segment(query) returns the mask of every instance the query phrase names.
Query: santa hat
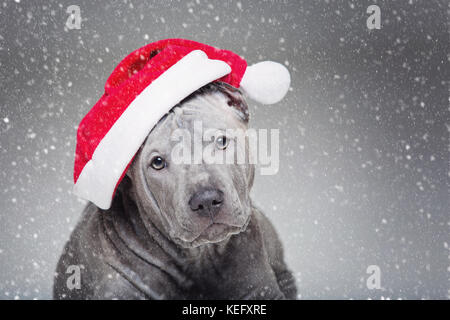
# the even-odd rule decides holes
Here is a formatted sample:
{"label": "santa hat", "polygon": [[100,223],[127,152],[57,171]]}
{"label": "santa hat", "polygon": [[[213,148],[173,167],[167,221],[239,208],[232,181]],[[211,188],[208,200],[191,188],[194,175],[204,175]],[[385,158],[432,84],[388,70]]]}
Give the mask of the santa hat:
{"label": "santa hat", "polygon": [[290,85],[290,76],[288,70],[281,64],[269,61],[260,62],[249,67],[244,59],[231,51],[219,49],[193,41],[181,39],[168,39],[151,43],[131,53],[119,63],[105,83],[105,93],[83,119],[78,127],[74,171],[75,193],[82,198],[89,200],[102,209],[108,209],[114,196],[115,191],[133,158],[149,133],[159,120],[177,104],[196,90],[209,83],[218,80],[239,88],[252,99],[263,104],[276,103],[284,97]]}

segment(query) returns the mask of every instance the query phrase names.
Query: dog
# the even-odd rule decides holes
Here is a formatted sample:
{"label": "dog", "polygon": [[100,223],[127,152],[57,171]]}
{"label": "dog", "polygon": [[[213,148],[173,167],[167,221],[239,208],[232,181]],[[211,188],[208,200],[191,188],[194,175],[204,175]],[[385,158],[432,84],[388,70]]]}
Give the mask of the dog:
{"label": "dog", "polygon": [[[117,190],[110,209],[102,210],[91,203],[87,205],[81,218],[64,249],[56,269],[53,294],[55,299],[295,299],[297,292],[294,278],[284,261],[282,245],[272,224],[252,202],[250,192],[253,183],[255,170],[254,165],[247,162],[243,164],[226,164],[204,163],[194,164],[174,163],[172,152],[175,142],[169,139],[175,130],[183,129],[195,134],[195,121],[200,121],[219,133],[214,142],[216,154],[233,147],[234,140],[223,133],[226,129],[248,129],[248,106],[241,91],[225,83],[216,81],[201,88],[175,106],[152,130],[134,158]],[[80,284],[77,289],[67,285],[70,274],[67,270],[71,266],[80,266]]]}

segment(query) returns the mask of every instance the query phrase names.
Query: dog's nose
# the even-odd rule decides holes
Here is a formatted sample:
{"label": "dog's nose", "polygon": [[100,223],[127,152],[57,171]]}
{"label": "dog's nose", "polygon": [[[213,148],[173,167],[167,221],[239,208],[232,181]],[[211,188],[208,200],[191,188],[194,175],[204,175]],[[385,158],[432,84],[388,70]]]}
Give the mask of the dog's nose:
{"label": "dog's nose", "polygon": [[188,202],[191,210],[202,216],[208,216],[212,217],[216,215],[223,203],[223,191],[216,189],[203,189],[196,192],[191,198]]}

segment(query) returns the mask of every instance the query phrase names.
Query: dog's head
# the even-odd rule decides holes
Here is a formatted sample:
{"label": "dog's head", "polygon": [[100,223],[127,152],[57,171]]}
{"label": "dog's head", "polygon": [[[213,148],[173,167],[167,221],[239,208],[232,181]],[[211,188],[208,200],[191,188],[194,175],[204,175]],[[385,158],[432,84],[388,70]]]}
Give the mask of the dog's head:
{"label": "dog's head", "polygon": [[148,219],[164,233],[180,246],[188,248],[208,243],[221,241],[245,229],[251,215],[251,205],[249,195],[254,175],[254,166],[249,163],[247,155],[244,162],[237,161],[238,154],[248,155],[248,143],[239,143],[238,138],[228,132],[244,132],[248,125],[248,107],[240,91],[224,83],[216,82],[199,89],[171,110],[151,132],[127,171],[127,176],[131,183],[133,197]]}

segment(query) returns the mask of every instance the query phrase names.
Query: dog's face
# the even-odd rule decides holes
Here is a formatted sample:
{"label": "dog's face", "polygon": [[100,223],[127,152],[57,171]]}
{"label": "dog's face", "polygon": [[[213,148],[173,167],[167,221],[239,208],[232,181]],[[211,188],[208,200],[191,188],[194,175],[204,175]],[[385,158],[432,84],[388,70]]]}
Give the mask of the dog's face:
{"label": "dog's face", "polygon": [[[202,244],[221,241],[245,229],[250,218],[251,208],[249,193],[253,182],[254,166],[250,165],[247,156],[244,163],[236,161],[236,153],[244,153],[248,156],[248,144],[238,144],[236,137],[228,136],[229,130],[246,131],[248,122],[247,106],[240,92],[223,84],[210,84],[183,101],[158,123],[152,131],[136,156],[127,173],[131,180],[134,197],[153,224],[179,245],[186,248],[196,247]],[[229,159],[223,163],[197,158],[204,153],[210,155],[217,159]],[[184,157],[184,161],[180,161],[180,151]]]}

